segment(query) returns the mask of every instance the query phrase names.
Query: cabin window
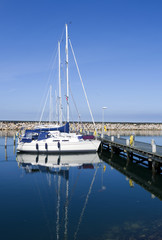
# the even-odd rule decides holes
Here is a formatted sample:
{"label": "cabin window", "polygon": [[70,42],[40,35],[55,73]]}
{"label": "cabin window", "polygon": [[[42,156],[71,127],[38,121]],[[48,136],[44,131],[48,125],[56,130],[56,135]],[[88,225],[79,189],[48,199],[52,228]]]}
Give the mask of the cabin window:
{"label": "cabin window", "polygon": [[37,140],[38,138],[38,134],[37,133],[32,135],[32,140]]}

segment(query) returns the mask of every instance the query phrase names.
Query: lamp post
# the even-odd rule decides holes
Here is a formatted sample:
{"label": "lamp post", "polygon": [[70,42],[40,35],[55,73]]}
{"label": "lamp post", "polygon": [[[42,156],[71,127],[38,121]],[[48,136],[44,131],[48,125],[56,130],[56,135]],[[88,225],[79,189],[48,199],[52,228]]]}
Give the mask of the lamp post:
{"label": "lamp post", "polygon": [[104,110],[108,108],[106,107],[102,107],[102,132],[101,136],[103,139],[104,126]]}

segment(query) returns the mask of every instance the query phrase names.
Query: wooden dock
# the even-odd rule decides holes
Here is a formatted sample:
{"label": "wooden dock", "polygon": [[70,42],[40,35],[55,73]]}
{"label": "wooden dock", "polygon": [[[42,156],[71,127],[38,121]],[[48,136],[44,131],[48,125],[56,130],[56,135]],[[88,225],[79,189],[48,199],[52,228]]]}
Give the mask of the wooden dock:
{"label": "wooden dock", "polygon": [[101,142],[101,153],[103,151],[102,150],[111,151],[112,156],[115,153],[120,155],[124,155],[126,156],[128,161],[132,161],[134,160],[140,164],[142,164],[148,166],[153,172],[157,173],[161,173],[162,171],[161,169],[162,165],[162,146],[155,145],[154,141],[152,144],[136,141],[135,140],[131,146],[130,143],[129,139],[126,139],[118,137],[104,135],[104,137],[100,138]]}

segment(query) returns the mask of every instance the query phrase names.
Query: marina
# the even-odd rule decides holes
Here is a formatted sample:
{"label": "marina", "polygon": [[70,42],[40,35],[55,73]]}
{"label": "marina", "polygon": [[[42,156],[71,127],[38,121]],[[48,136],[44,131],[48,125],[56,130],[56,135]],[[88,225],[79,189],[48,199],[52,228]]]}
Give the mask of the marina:
{"label": "marina", "polygon": [[161,97],[162,73],[161,69],[162,57],[162,34],[161,30],[162,14],[162,1],[123,1],[119,0],[89,1],[29,1],[2,1],[0,5],[0,27],[1,31],[0,58],[1,69],[0,74],[1,92],[0,117],[0,240],[145,240],[162,240],[162,122]]}

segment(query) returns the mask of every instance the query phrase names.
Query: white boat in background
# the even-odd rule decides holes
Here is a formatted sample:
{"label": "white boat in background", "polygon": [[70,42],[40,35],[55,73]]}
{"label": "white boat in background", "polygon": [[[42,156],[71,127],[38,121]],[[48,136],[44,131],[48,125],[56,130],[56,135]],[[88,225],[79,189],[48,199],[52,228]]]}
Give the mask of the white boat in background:
{"label": "white boat in background", "polygon": [[[20,140],[19,138],[17,150],[18,152],[45,153],[57,153],[61,154],[78,153],[90,153],[98,151],[100,145],[100,141],[96,140],[93,136],[88,136],[86,137],[79,134],[69,132],[69,90],[68,67],[68,40],[69,42],[67,23],[66,25],[66,69],[67,91],[66,95],[67,107],[67,123],[62,126],[62,117],[61,90],[60,67],[60,42],[58,45],[59,67],[59,126],[52,128],[50,126],[46,128],[43,127],[32,130],[26,130],[24,134]],[[93,117],[88,100],[79,70],[70,40],[70,44],[76,64],[82,85],[93,122],[95,126]]]}

